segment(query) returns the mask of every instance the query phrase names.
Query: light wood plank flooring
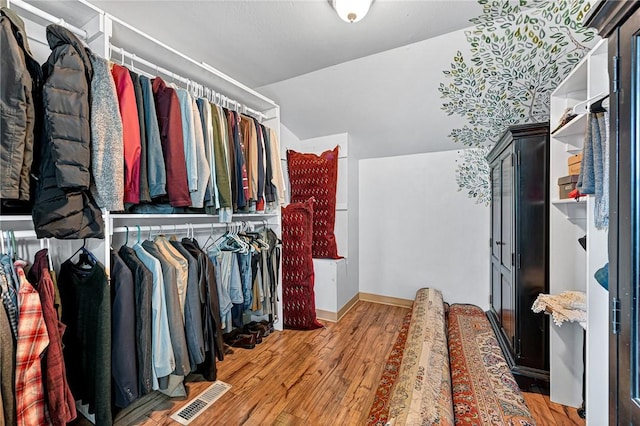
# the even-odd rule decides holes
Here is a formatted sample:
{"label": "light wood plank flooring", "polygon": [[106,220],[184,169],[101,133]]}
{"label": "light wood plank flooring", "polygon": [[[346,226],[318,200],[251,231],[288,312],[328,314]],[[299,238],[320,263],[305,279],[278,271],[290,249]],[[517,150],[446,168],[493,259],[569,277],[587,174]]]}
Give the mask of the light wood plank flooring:
{"label": "light wood plank flooring", "polygon": [[536,393],[523,392],[523,394],[526,402],[532,414],[536,420],[539,426],[584,426],[587,422],[578,416],[576,408],[564,406],[550,401],[549,396]]}
{"label": "light wood plank flooring", "polygon": [[[311,331],[298,331],[288,330],[273,333],[253,350],[234,349],[235,353],[227,356],[223,362],[218,363],[218,378],[234,387],[194,421],[192,425],[359,425],[364,424],[389,352],[397,336],[402,320],[409,309],[360,301],[339,323],[324,322],[327,328]],[[150,398],[146,396],[144,404],[135,405],[117,417],[117,425],[163,425],[176,424],[168,417],[184,405],[187,401],[171,400],[162,395],[155,394]],[[527,394],[527,402],[539,425],[583,425],[573,409],[550,403],[547,397],[537,394]],[[209,382],[193,382],[188,384],[189,394],[196,395],[208,386]]]}

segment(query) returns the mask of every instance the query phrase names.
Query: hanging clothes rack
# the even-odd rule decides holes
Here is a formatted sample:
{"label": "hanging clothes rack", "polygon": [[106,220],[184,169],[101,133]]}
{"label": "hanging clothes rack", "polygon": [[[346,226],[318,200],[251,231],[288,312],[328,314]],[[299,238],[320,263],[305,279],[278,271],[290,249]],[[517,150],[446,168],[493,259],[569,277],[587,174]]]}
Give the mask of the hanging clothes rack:
{"label": "hanging clothes rack", "polygon": [[8,230],[0,230],[0,233],[4,234],[4,232],[7,232],[11,231],[15,237],[15,238],[28,239],[37,239],[37,234],[36,236],[35,230],[18,230],[14,231]]}
{"label": "hanging clothes rack", "polygon": [[41,18],[48,21],[62,26],[66,28],[84,40],[88,40],[89,36],[86,30],[77,27],[66,22],[62,19],[48,13],[22,0],[10,0],[8,5],[11,9],[14,5],[15,6],[25,11]]}
{"label": "hanging clothes rack", "polygon": [[125,57],[156,71],[159,75],[161,73],[167,76],[188,86],[192,82],[188,79],[180,76],[164,68],[150,62],[140,57],[133,53],[127,51],[123,48],[110,44],[110,52],[120,54],[123,58]]}
{"label": "hanging clothes rack", "polygon": [[208,230],[218,228],[228,229],[231,227],[241,224],[248,226],[259,226],[261,225],[266,227],[269,224],[265,221],[260,222],[242,222],[220,223],[206,223],[194,224],[190,223],[172,224],[150,225],[132,225],[112,228],[111,233],[112,235],[118,233],[125,233],[140,229],[141,232],[150,232],[167,230],[168,232],[174,231],[183,231],[199,229],[204,229]]}
{"label": "hanging clothes rack", "polygon": [[199,62],[179,51],[173,48],[159,40],[154,38],[131,25],[121,19],[110,14],[105,14],[106,18],[116,24],[123,27],[132,32],[161,47],[171,53],[183,59],[234,86],[238,88],[263,102],[267,103],[272,107],[276,107],[277,105],[273,100],[257,92],[251,88],[243,84],[224,73],[216,69],[205,62]]}
{"label": "hanging clothes rack", "polygon": [[[132,62],[135,62],[143,65],[159,74],[163,74],[168,77],[185,85],[188,90],[191,87],[198,87],[205,91],[210,92],[209,100],[223,107],[256,117],[261,121],[266,118],[265,114],[249,107],[233,99],[227,97],[201,84],[179,75],[165,68],[151,62],[131,52],[127,51],[123,48],[110,43],[110,47],[111,55],[118,54],[123,58],[129,58]],[[125,60],[121,59],[122,63]]]}

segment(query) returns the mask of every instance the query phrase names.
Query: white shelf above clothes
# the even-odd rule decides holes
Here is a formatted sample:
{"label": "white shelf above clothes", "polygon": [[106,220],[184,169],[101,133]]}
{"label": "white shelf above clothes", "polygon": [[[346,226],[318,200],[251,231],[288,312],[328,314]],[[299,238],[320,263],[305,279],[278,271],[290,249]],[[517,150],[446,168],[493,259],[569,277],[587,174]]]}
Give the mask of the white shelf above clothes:
{"label": "white shelf above clothes", "polygon": [[568,139],[572,140],[578,138],[582,139],[584,137],[586,122],[587,124],[587,115],[583,113],[584,114],[580,114],[565,125],[556,131],[551,135],[554,139],[564,141]]}
{"label": "white shelf above clothes", "polygon": [[586,225],[585,222],[587,218],[587,212],[586,210],[587,202],[583,199],[578,202],[573,199],[555,199],[550,202],[555,208],[562,212],[564,219],[581,228],[584,229]]}
{"label": "white shelf above clothes", "polygon": [[586,200],[585,202],[583,197],[583,199],[576,200],[576,199],[569,198],[567,199],[554,199],[550,202],[555,205],[569,205],[578,207],[583,208],[586,206]]}
{"label": "white shelf above clothes", "polygon": [[0,215],[0,222],[31,222],[32,220],[32,216],[30,215]]}

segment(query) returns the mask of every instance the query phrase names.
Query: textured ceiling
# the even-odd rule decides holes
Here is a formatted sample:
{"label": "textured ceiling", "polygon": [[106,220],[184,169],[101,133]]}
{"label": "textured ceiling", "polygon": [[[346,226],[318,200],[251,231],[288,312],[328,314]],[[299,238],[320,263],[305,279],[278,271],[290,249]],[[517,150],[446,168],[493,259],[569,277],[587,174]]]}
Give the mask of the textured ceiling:
{"label": "textured ceiling", "polygon": [[365,20],[355,24],[348,24],[339,19],[327,0],[278,1],[274,0],[158,1],[90,1],[95,5],[120,18],[192,57],[210,64],[241,82],[252,87],[262,86],[443,34],[469,26],[469,19],[480,14],[481,6],[475,1],[434,1],[375,0]]}

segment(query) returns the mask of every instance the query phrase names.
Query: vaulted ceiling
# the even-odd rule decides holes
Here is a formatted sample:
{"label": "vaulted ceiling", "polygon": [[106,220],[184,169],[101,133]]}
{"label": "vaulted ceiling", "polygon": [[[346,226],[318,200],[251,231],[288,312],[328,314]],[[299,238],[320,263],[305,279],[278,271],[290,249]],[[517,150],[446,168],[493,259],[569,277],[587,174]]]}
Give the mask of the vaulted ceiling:
{"label": "vaulted ceiling", "polygon": [[340,20],[328,0],[287,0],[133,1],[90,0],[90,2],[187,54],[210,64],[241,82],[252,87],[263,86],[341,63],[430,38],[469,26],[469,19],[480,14],[481,7],[476,1],[456,0],[375,0],[368,15],[361,22],[349,24]]}
{"label": "vaulted ceiling", "polygon": [[[472,19],[500,16],[509,6],[538,7],[542,0],[502,0],[490,2],[491,10],[487,16],[480,0],[374,0],[368,15],[360,22],[353,24],[344,23],[336,14],[328,0],[80,0],[91,3],[196,60],[204,62],[273,99],[281,106],[281,120],[300,140],[338,133],[349,133],[353,143],[349,149],[360,158],[379,157],[464,148],[450,138],[451,130],[466,124],[461,117],[447,115],[442,109],[443,100],[438,86],[446,81],[444,71],[450,69],[457,51],[469,54],[470,44],[464,32],[472,26]],[[74,15],[73,1],[27,0],[46,8],[64,8],[67,15]],[[159,60],[160,65],[171,68],[171,64]],[[140,46],[139,54],[144,56],[144,47]]]}

